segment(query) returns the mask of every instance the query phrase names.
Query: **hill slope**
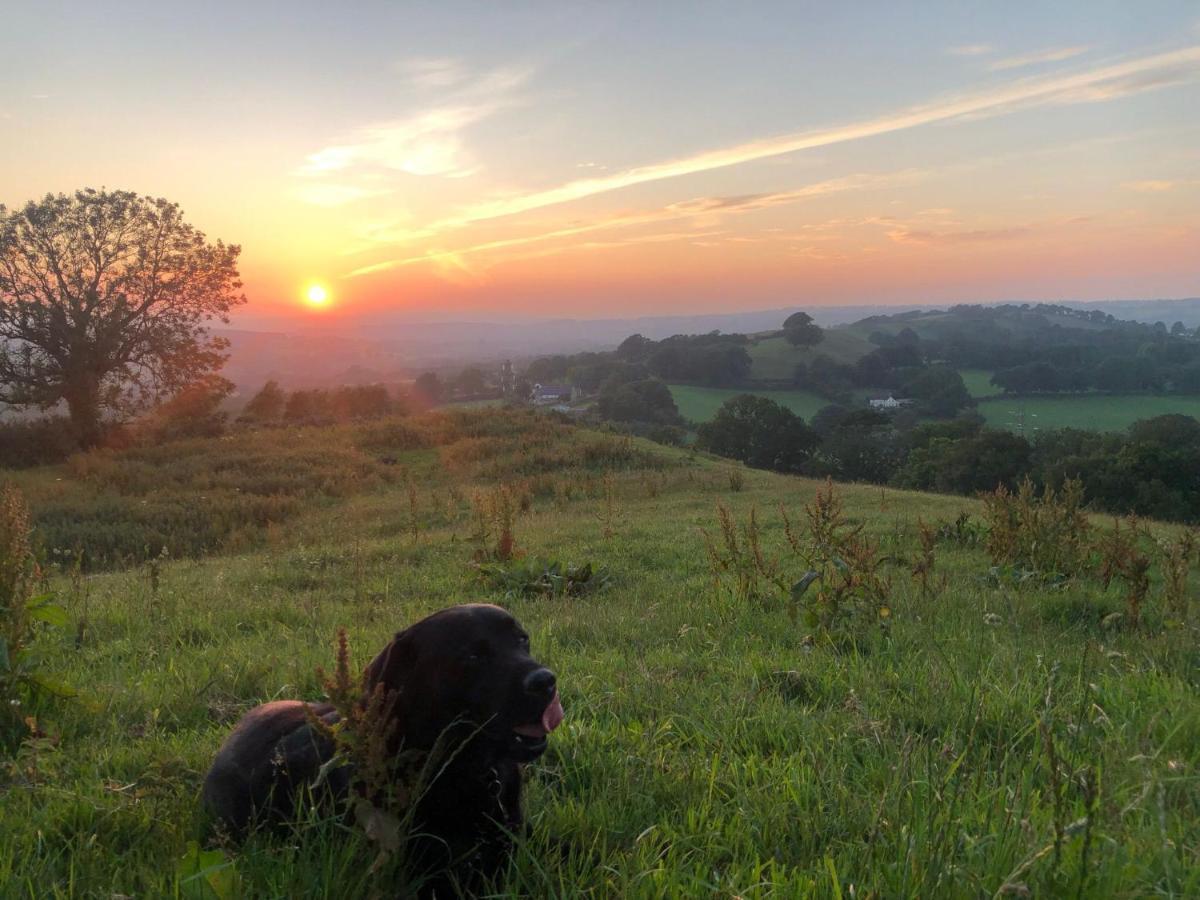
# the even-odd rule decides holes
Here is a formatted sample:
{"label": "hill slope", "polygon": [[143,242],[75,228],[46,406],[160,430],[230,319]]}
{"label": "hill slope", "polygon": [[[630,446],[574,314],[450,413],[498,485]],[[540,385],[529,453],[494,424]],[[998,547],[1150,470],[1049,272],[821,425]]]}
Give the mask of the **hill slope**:
{"label": "hill slope", "polygon": [[[846,896],[852,883],[858,896],[975,896],[1029,889],[1035,895],[1200,894],[1200,708],[1194,631],[1164,626],[1152,605],[1145,631],[1106,630],[1100,620],[1121,607],[1118,593],[1088,579],[1056,587],[992,576],[970,528],[949,528],[935,549],[934,590],[925,596],[911,576],[918,524],[980,513],[974,501],[865,487],[839,487],[847,515],[880,545],[889,627],[872,604],[835,644],[807,639],[811,628],[789,617],[784,595],[742,565],[719,577],[710,564],[703,530],[722,548],[717,508],[724,505],[741,531],[754,509],[766,567],[788,586],[804,569],[787,551],[778,504],[800,529],[819,485],[521,415],[478,412],[342,430],[262,433],[175,450],[190,482],[164,457],[149,484],[132,477],[137,461],[113,454],[21,477],[38,502],[106,503],[113,523],[131,521],[142,500],[192,496],[194,487],[257,452],[263,461],[294,446],[341,452],[365,467],[359,481],[322,497],[305,490],[270,528],[242,529],[224,554],[72,579],[65,571],[50,580],[71,617],[65,630],[43,632],[36,643],[47,673],[82,690],[87,702],[56,702],[38,714],[52,740],[30,742],[0,781],[0,880],[11,896],[170,895],[195,888],[198,786],[216,747],[242,710],[269,697],[320,696],[315,667],[332,665],[332,636],[345,624],[357,662],[367,660],[397,628],[438,607],[476,598],[503,603],[530,629],[534,651],[558,671],[567,717],[545,757],[529,769],[532,828],[506,889],[513,895],[558,896],[589,888],[597,896]],[[370,872],[376,848],[326,822],[294,836],[216,850],[206,877],[235,879],[245,896],[357,896],[388,887]],[[471,501],[503,484],[516,502],[515,540],[528,555],[605,566],[612,584],[580,598],[511,596],[480,581],[471,563],[479,520]],[[738,570],[759,589],[737,596]]]}

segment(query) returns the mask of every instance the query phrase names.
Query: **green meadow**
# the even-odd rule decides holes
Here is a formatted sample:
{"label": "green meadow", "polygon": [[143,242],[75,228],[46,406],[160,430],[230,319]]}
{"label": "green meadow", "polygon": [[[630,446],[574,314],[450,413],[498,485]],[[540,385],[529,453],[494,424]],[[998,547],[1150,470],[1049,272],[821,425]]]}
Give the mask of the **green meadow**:
{"label": "green meadow", "polygon": [[[1105,587],[1092,560],[1066,579],[991,561],[979,501],[860,486],[835,486],[848,528],[860,527],[879,595],[820,627],[783,590],[806,570],[788,540],[812,545],[817,482],[745,469],[702,455],[584,429],[527,413],[478,409],[362,426],[257,431],[139,451],[98,452],[12,477],[28,498],[44,564],[40,585],[66,613],[38,630],[31,648],[38,672],[76,695],[45,698],[27,709],[37,728],[0,764],[0,881],[3,897],[387,897],[394,883],[376,848],[356,828],[318,820],[285,837],[258,836],[241,846],[211,841],[197,808],[201,781],[216,748],[243,710],[271,698],[321,696],[317,666],[332,667],[336,629],[346,627],[356,664],[365,663],[401,626],[448,604],[480,599],[505,605],[530,629],[535,654],[558,671],[566,717],[544,758],[527,768],[530,831],[495,897],[1183,897],[1200,895],[1200,686],[1195,570],[1183,608],[1169,607],[1157,554],[1139,626],[1130,621],[1121,579]],[[530,569],[552,560],[605,567],[608,584],[573,597],[492,586],[471,562],[497,542],[487,497],[513,500],[512,538]],[[1153,525],[1154,537],[1174,540],[1179,530]],[[71,548],[91,547],[81,567]]]}
{"label": "green meadow", "polygon": [[1115,395],[1088,394],[1084,395],[1010,397],[996,397],[979,401],[977,409],[989,426],[1032,434],[1036,430],[1071,428],[1093,431],[1123,431],[1135,422],[1157,416],[1174,413],[1200,418],[1200,396],[1178,395]]}
{"label": "green meadow", "polygon": [[747,348],[752,360],[751,377],[757,379],[790,381],[794,375],[796,365],[801,362],[809,363],[818,356],[824,355],[839,363],[852,364],[876,348],[866,337],[849,328],[832,328],[823,330],[823,338],[819,344],[809,347],[795,347],[782,336],[762,338],[754,342]]}
{"label": "green meadow", "polygon": [[681,415],[690,422],[701,423],[712,420],[720,408],[727,400],[748,393],[768,398],[792,411],[807,421],[818,411],[832,402],[811,392],[800,390],[773,390],[713,388],[684,385],[670,385],[671,394]]}
{"label": "green meadow", "polygon": [[963,369],[959,373],[969,394],[976,399],[981,399],[995,396],[1000,393],[1001,389],[991,384],[990,380],[993,373],[989,371],[981,370]]}

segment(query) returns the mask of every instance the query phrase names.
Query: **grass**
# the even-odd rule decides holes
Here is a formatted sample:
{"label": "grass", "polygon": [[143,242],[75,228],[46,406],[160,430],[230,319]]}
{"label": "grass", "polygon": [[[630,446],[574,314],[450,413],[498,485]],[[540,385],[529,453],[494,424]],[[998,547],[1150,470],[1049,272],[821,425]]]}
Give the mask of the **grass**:
{"label": "grass", "polygon": [[724,402],[734,397],[748,393],[768,398],[791,410],[808,421],[817,412],[831,401],[810,392],[799,390],[774,390],[710,388],[681,385],[671,385],[670,390],[681,415],[687,420],[698,423],[710,421]]}
{"label": "grass", "polygon": [[959,372],[970,396],[976,399],[981,399],[996,396],[1001,392],[999,388],[990,383],[993,372],[982,370],[963,369]]}
{"label": "grass", "polygon": [[1179,413],[1200,418],[1200,396],[1174,395],[1108,395],[1090,394],[1074,396],[999,397],[980,401],[977,408],[989,426],[1019,431],[1029,434],[1035,429],[1042,430],[1068,427],[1096,431],[1122,431],[1136,421],[1170,413]]}
{"label": "grass", "polygon": [[875,348],[865,337],[845,328],[824,329],[824,339],[814,347],[795,347],[782,337],[763,338],[750,345],[748,349],[753,362],[750,376],[755,379],[778,380],[791,380],[798,362],[809,362],[819,355],[825,355],[841,363],[852,364]]}
{"label": "grass", "polygon": [[[1092,578],[1057,587],[992,578],[983,549],[939,542],[935,570],[945,589],[923,592],[908,573],[919,524],[980,514],[974,501],[857,486],[839,488],[848,515],[889,559],[891,628],[862,630],[850,646],[815,645],[779,599],[736,600],[713,582],[700,529],[714,529],[718,501],[741,524],[756,507],[763,553],[783,554],[780,502],[800,521],[819,484],[749,469],[733,492],[727,462],[512,414],[481,411],[414,423],[428,446],[388,445],[387,431],[343,427],[307,437],[317,447],[393,457],[414,479],[381,479],[343,495],[306,494],[258,546],[79,577],[56,566],[48,582],[71,618],[67,628],[43,630],[35,645],[47,673],[78,688],[81,698],[32,710],[43,733],[0,767],[0,883],[4,897],[353,897],[388,891],[370,872],[375,848],[332,823],[317,823],[296,836],[208,850],[197,807],[200,779],[239,713],[266,698],[319,696],[316,666],[330,666],[336,627],[345,625],[360,665],[406,623],[448,604],[479,599],[504,603],[530,630],[535,653],[558,671],[567,717],[544,758],[529,768],[528,808],[533,827],[499,896],[678,897],[1195,896],[1200,892],[1200,660],[1194,625],[1165,627],[1151,600],[1143,631],[1109,630],[1101,623],[1122,601]],[[472,493],[504,483],[519,497],[514,540],[530,557],[606,567],[612,583],[584,596],[526,596],[481,582],[472,566]],[[30,474],[35,518],[45,479],[64,478],[62,491],[94,491],[69,470]],[[290,443],[259,431],[236,446],[282,454]],[[212,441],[206,453],[217,470],[230,445]],[[415,482],[420,528],[412,532],[409,486]],[[169,473],[176,454],[167,449],[156,464]],[[601,515],[614,496],[619,516]]]}

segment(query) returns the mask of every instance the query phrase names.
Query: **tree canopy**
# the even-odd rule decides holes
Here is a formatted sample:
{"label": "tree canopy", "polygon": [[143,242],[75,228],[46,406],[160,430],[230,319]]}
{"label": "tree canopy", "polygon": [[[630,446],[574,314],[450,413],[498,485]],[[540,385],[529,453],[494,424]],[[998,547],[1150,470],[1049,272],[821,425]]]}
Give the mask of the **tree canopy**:
{"label": "tree canopy", "polygon": [[700,426],[697,435],[697,446],[720,455],[738,459],[751,466],[789,472],[801,471],[811,452],[819,442],[817,434],[790,410],[765,397],[752,395],[741,395],[728,400],[721,406],[713,420]]}
{"label": "tree canopy", "polygon": [[209,240],[185,220],[178,204],[129,192],[86,189],[70,195],[50,195],[12,211],[0,205],[0,403],[46,409],[65,401],[80,442],[87,446],[99,440],[105,419],[121,420],[216,373],[225,360],[226,341],[209,335],[206,323],[214,319],[227,323],[229,311],[245,301],[236,265],[240,247]]}
{"label": "tree canopy", "polygon": [[789,316],[783,323],[784,337],[795,346],[814,346],[823,340],[823,332],[820,327],[815,324],[811,316],[804,312],[798,312]]}

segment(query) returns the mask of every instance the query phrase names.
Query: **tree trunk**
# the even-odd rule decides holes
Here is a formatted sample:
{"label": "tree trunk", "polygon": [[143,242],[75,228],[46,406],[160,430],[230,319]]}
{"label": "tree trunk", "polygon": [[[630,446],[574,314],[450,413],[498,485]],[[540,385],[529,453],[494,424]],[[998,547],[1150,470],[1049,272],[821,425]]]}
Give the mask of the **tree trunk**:
{"label": "tree trunk", "polygon": [[80,446],[85,449],[96,446],[101,440],[103,433],[100,411],[98,380],[89,373],[74,379],[64,392],[63,397],[67,404],[71,422]]}

